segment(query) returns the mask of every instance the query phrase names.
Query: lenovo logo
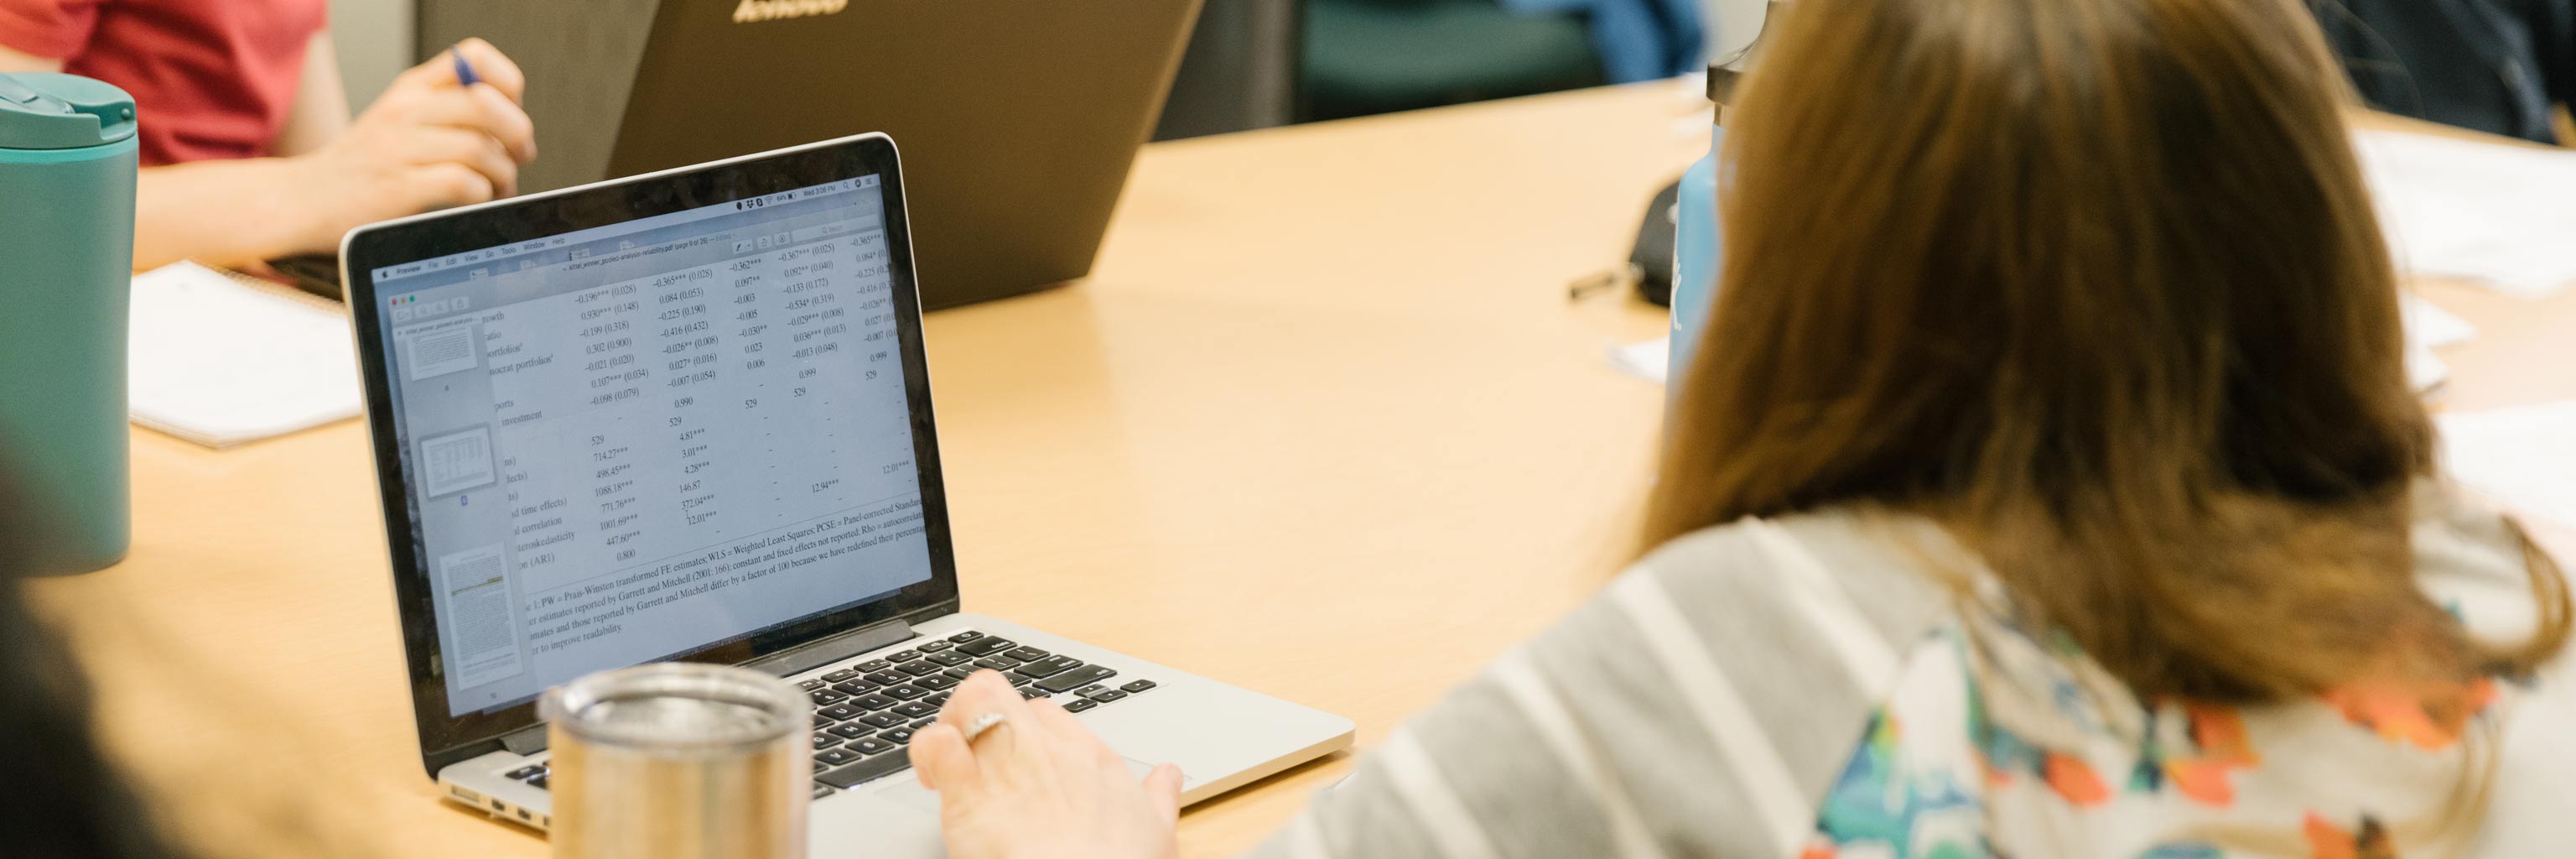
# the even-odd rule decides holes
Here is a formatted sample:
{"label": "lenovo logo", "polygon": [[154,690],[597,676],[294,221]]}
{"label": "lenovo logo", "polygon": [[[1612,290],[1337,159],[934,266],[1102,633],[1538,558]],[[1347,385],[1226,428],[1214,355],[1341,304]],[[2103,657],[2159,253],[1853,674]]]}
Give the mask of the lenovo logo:
{"label": "lenovo logo", "polygon": [[732,15],[732,21],[738,24],[829,15],[845,11],[850,0],[742,0]]}

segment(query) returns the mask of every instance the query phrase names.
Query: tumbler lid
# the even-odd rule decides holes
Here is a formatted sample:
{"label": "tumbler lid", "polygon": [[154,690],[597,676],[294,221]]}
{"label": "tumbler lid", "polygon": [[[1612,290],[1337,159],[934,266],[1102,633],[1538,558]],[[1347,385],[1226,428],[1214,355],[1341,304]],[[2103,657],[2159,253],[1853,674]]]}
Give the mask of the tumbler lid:
{"label": "tumbler lid", "polygon": [[0,74],[0,149],[37,150],[67,150],[109,145],[129,140],[136,134],[136,112],[133,98],[123,90],[103,82],[72,74]]}

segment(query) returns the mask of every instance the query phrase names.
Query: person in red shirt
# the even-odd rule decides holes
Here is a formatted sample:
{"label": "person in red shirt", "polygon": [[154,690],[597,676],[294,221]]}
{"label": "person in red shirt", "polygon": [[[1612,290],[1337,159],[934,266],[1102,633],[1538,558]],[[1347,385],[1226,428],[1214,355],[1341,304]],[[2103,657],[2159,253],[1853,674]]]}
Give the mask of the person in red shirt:
{"label": "person in red shirt", "polygon": [[454,47],[480,80],[466,86],[447,53],[402,74],[364,113],[351,118],[327,25],[325,0],[0,0],[0,72],[68,72],[118,85],[137,99],[141,161],[134,262],[138,271],[185,259],[226,266],[254,266],[263,260],[335,250],[343,233],[364,223],[515,194],[518,168],[536,157],[533,126],[520,105],[525,77],[501,52],[477,38]]}

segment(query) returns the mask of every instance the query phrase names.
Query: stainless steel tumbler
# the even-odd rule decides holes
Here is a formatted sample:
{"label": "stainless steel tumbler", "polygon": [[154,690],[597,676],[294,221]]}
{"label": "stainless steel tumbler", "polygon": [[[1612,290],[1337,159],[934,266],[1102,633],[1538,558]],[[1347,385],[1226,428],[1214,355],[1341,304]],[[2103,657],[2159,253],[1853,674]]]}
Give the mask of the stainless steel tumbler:
{"label": "stainless steel tumbler", "polygon": [[803,693],[780,678],[747,669],[699,664],[656,664],[594,673],[547,692],[539,708],[549,725],[553,852],[561,859],[801,859],[807,854],[807,812],[812,792],[810,704]]}

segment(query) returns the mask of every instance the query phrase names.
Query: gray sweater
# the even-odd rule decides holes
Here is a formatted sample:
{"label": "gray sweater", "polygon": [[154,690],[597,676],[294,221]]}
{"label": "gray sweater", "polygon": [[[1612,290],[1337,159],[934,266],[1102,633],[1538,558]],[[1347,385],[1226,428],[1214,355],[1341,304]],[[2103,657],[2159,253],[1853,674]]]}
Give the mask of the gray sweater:
{"label": "gray sweater", "polygon": [[[1559,625],[1518,648],[1372,749],[1346,783],[1318,794],[1310,810],[1252,855],[1266,859],[1341,857],[1791,857],[1811,842],[1819,806],[1838,781],[1910,654],[1960,617],[1960,601],[1931,571],[1972,569],[1975,563],[1940,529],[1918,518],[1825,513],[1713,527],[1659,548]],[[2563,658],[2505,735],[2506,759],[2478,853],[2503,856],[2576,837],[2561,805],[2576,789],[2576,741],[2561,740],[2576,714]],[[2429,489],[2420,496],[2414,538],[2420,580],[2465,585],[2466,598],[2438,597],[2473,619],[2529,617],[2529,587],[2518,546],[2493,512],[2471,509]]]}
{"label": "gray sweater", "polygon": [[1928,524],[1814,515],[1710,528],[1662,547],[1557,626],[1519,648],[1375,748],[1348,781],[1318,796],[1312,809],[1253,855],[1267,859],[1318,857],[1500,857],[1793,856],[1813,831],[1817,804],[1848,761],[1903,652],[1933,628],[1951,603],[1893,536],[1928,537],[1905,545],[1948,545]]}

